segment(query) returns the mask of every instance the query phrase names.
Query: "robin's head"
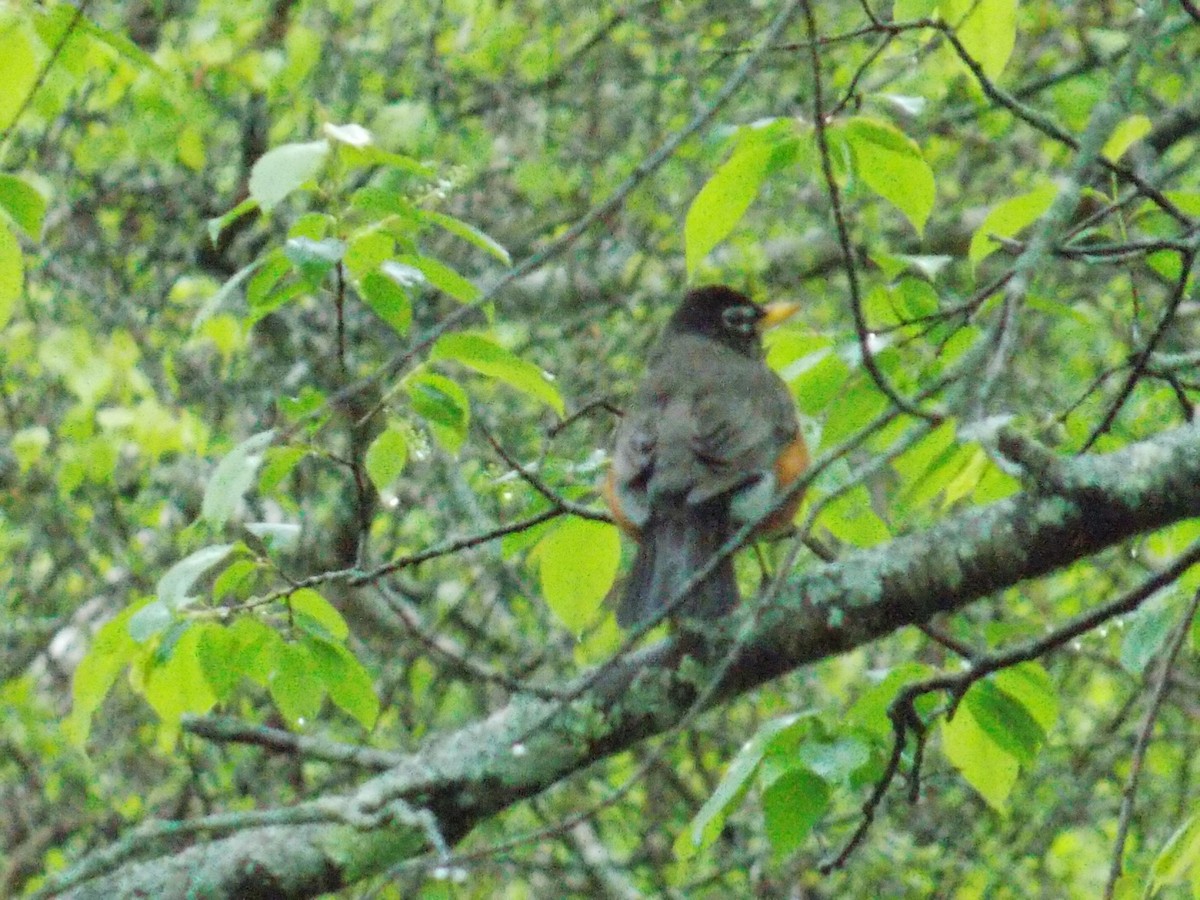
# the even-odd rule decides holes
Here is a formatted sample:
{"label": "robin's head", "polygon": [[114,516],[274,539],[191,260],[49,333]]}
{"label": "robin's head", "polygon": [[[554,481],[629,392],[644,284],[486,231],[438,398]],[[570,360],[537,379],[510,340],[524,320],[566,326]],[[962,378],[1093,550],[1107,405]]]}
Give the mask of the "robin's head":
{"label": "robin's head", "polygon": [[784,320],[798,309],[798,303],[775,303],[765,307],[755,303],[742,293],[724,286],[705,286],[689,291],[667,325],[670,331],[704,335],[746,355],[759,356],[762,351],[761,335],[764,330]]}

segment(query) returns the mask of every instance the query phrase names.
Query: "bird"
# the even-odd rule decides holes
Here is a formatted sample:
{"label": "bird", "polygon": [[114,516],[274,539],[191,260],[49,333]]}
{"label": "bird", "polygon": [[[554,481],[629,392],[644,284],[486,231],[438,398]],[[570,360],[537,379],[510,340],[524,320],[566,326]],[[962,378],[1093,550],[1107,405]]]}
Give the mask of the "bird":
{"label": "bird", "polygon": [[[601,488],[617,526],[638,542],[635,559],[616,611],[617,624],[628,630],[659,618],[669,603],[744,523],[759,522],[753,536],[765,536],[789,528],[802,497],[798,490],[784,502],[781,495],[800,478],[811,462],[793,399],[784,381],[766,365],[761,333],[797,312],[801,304],[785,301],[762,306],[728,286],[710,285],[689,290],[671,316],[648,361],[647,371],[616,428],[610,468]],[[672,613],[685,618],[712,620],[726,614],[740,601],[731,555],[726,555]]]}

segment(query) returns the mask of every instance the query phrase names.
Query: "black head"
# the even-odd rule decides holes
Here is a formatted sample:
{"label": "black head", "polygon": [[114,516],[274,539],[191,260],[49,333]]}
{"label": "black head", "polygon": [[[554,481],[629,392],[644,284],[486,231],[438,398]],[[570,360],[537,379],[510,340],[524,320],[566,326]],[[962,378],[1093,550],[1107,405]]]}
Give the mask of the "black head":
{"label": "black head", "polygon": [[668,322],[669,331],[707,336],[739,352],[752,356],[759,356],[762,352],[760,330],[766,311],[743,294],[725,286],[706,286],[690,290]]}

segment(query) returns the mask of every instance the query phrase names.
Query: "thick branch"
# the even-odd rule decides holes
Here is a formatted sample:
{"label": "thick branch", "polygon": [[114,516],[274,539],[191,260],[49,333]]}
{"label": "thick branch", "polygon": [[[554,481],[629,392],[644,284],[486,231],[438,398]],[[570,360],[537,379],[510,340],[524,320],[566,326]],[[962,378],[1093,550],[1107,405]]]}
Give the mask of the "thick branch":
{"label": "thick branch", "polygon": [[[95,898],[136,893],[171,899],[201,886],[206,897],[264,896],[303,897],[334,889],[387,868],[430,845],[408,810],[427,809],[436,817],[437,832],[452,845],[487,817],[651,736],[667,730],[684,717],[704,686],[704,662],[679,668],[683,647],[670,639],[615,663],[572,702],[521,696],[485,720],[443,736],[346,796],[305,803],[313,817],[326,813],[327,823],[251,829],[145,863],[132,863],[79,886],[66,896]],[[768,609],[757,613],[751,637],[740,646],[708,702],[723,702],[783,674],[865,643],[1082,559],[1132,537],[1200,514],[1200,426],[1188,425],[1110,455],[1063,459],[1052,489],[1033,488],[987,507],[964,512],[929,530],[816,567],[792,579]],[[718,662],[735,643],[731,637],[715,639],[702,655]],[[735,618],[722,633],[733,636],[742,622]]]}

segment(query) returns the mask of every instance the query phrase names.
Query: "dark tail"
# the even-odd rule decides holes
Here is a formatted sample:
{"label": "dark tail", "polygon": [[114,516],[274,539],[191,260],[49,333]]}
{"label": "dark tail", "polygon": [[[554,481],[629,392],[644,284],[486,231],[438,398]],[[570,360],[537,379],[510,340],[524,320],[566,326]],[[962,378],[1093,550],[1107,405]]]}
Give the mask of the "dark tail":
{"label": "dark tail", "polygon": [[[679,592],[692,576],[707,564],[732,534],[727,495],[699,505],[690,505],[685,502],[657,504],[642,532],[643,537],[617,611],[617,621],[624,628],[629,629],[656,617]],[[731,554],[723,559],[705,579],[692,589],[688,597],[674,611],[674,615],[703,619],[717,618],[731,610],[739,600]]]}

